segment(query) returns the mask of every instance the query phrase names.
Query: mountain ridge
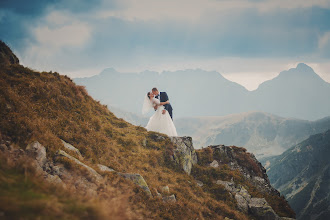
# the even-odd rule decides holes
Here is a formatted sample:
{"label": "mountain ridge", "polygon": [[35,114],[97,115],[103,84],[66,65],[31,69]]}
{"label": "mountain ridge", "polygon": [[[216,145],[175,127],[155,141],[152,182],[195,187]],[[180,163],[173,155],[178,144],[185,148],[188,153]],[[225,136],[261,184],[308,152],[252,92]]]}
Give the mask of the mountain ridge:
{"label": "mountain ridge", "polygon": [[268,176],[271,182],[279,191],[285,195],[289,202],[296,212],[298,219],[328,219],[330,216],[329,206],[330,208],[330,186],[330,166],[329,162],[330,150],[330,129],[328,131],[310,136],[309,138],[298,144],[290,148],[282,154],[269,160],[266,166]]}
{"label": "mountain ridge", "polygon": [[315,121],[304,120],[292,118],[285,118],[273,114],[260,112],[245,112],[247,113],[233,114],[226,116],[211,116],[184,118],[175,120],[178,134],[183,135],[189,135],[193,137],[197,147],[212,145],[217,143],[230,144],[247,148],[251,152],[259,159],[273,155],[278,155],[280,154],[290,147],[308,138],[310,135],[323,132],[330,128],[330,117],[326,117]]}
{"label": "mountain ridge", "polygon": [[[310,120],[314,120],[328,116],[330,111],[330,100],[326,97],[330,92],[330,83],[326,82],[320,77],[309,67],[305,64],[301,63],[296,68],[292,68],[286,71],[282,71],[278,76],[270,80],[263,82],[255,91],[249,91],[244,87],[237,83],[228,80],[219,73],[215,71],[206,71],[199,69],[157,72],[121,73],[113,69],[107,69],[100,75],[73,79],[77,84],[84,85],[93,97],[100,100],[106,104],[136,114],[141,114],[141,103],[143,103],[143,98],[149,89],[156,87],[162,91],[165,90],[168,94],[172,105],[174,109],[174,118],[202,116],[221,116],[225,115],[252,111],[267,112],[284,117],[292,117]],[[121,94],[125,97],[131,97],[128,99],[121,99],[115,94]],[[124,82],[125,90],[117,84],[122,85]]]}

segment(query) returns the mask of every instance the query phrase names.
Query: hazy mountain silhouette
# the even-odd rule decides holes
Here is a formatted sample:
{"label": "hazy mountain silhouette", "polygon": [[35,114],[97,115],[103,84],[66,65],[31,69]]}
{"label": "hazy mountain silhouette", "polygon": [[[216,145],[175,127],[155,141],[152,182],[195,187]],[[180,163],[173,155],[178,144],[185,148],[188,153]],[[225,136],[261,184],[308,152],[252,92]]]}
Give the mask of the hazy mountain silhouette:
{"label": "hazy mountain silhouette", "polygon": [[[86,86],[90,94],[97,99],[110,106],[117,107],[126,111],[141,114],[141,110],[144,97],[153,87],[157,87],[161,91],[167,91],[172,105],[174,109],[174,117],[208,115],[229,114],[233,112],[238,112],[244,105],[248,91],[242,86],[226,79],[217,72],[209,72],[201,70],[188,70],[172,72],[165,72],[159,73],[147,71],[140,73],[120,73],[112,69],[105,69],[100,75],[87,78],[77,78],[73,80],[77,83]],[[223,103],[231,103],[226,105]]]}
{"label": "hazy mountain silhouette", "polygon": [[293,117],[305,119],[318,119],[322,117],[330,115],[330,84],[326,82],[315,73],[312,68],[300,62],[297,67],[280,73],[277,77],[261,84],[257,90],[250,93],[251,103],[255,103],[253,108],[266,112],[270,112],[285,117]]}
{"label": "hazy mountain silhouette", "polygon": [[76,83],[86,86],[91,95],[95,98],[100,100],[105,104],[122,109],[125,111],[140,114],[144,96],[153,87],[158,87],[160,91],[167,91],[172,105],[174,109],[174,118],[181,117],[204,116],[222,116],[230,114],[252,111],[260,111],[272,113],[285,117],[292,117],[310,120],[315,120],[324,117],[329,116],[330,110],[330,84],[321,79],[309,66],[301,63],[295,68],[281,72],[278,76],[271,80],[262,83],[257,90],[250,92],[240,85],[225,79],[222,75],[217,72],[210,72],[199,69],[160,73],[147,71],[140,73],[120,73],[113,69],[105,69],[101,74],[90,77],[74,79]]}

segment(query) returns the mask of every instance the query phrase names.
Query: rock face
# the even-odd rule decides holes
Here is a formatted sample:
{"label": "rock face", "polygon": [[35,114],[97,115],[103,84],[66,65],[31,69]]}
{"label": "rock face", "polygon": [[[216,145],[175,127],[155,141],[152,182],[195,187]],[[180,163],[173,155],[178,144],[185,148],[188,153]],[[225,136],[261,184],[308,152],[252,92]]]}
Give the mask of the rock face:
{"label": "rock face", "polygon": [[239,170],[246,178],[246,179],[260,190],[271,194],[279,196],[281,194],[277,190],[272,187],[269,180],[265,168],[261,164],[255,157],[254,155],[246,152],[244,148],[240,148],[232,146],[216,145],[218,146],[210,146],[214,152],[217,156],[214,161],[209,165],[215,168],[217,164],[224,164],[228,165],[231,169],[235,170]]}
{"label": "rock face", "polygon": [[192,166],[197,163],[197,155],[193,146],[192,137],[188,137],[184,136],[186,137],[171,137],[171,141],[177,146],[174,150],[174,161],[181,166],[186,173],[189,174],[191,173]]}
{"label": "rock face", "polygon": [[237,185],[233,182],[217,180],[216,184],[223,185],[227,191],[229,191],[232,195],[236,195],[234,197],[237,203],[238,209],[243,212],[246,213],[250,213],[255,217],[258,219],[265,220],[278,220],[282,219],[282,218],[278,216],[272,208],[267,202],[264,198],[252,198],[251,196],[246,189],[242,186],[238,184]]}
{"label": "rock face", "polygon": [[218,180],[216,183],[216,184],[223,185],[227,191],[228,191],[233,194],[235,194],[235,198],[237,202],[237,205],[240,211],[247,213],[248,213],[248,205],[251,199],[251,195],[248,192],[243,186],[239,185],[236,186],[234,182],[224,181]]}
{"label": "rock face", "polygon": [[19,60],[16,56],[11,50],[4,42],[0,40],[0,65],[4,65],[19,64]]}
{"label": "rock face", "polygon": [[265,199],[263,198],[252,198],[251,201],[250,199],[249,208],[252,214],[259,217],[258,218],[258,219],[273,220],[277,220],[281,219],[274,211],[269,205]]}

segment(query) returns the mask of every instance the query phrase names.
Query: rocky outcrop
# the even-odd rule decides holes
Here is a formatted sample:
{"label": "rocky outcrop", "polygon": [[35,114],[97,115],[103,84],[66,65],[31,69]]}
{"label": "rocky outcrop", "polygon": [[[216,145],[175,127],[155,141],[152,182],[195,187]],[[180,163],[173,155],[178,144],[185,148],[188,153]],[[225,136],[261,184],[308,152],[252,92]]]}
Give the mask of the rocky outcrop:
{"label": "rocky outcrop", "polygon": [[[12,146],[9,144],[0,144],[0,150],[10,155],[13,160],[18,160],[19,158],[26,157],[31,161],[36,172],[41,176],[43,176],[44,180],[50,183],[59,185],[66,187],[66,182],[70,182],[70,185],[74,185],[76,189],[81,193],[85,192],[86,194],[93,195],[97,195],[97,190],[99,185],[104,183],[105,179],[94,169],[73,156],[62,150],[58,150],[53,158],[47,158],[45,147],[36,141],[27,146],[25,151]],[[120,173],[102,164],[97,164],[98,171],[117,174],[131,181],[140,187],[151,197],[153,196],[144,178],[139,174]],[[64,147],[68,150],[83,159],[78,149],[67,143],[63,142],[63,144],[70,147]],[[70,170],[73,167],[84,170],[82,173],[76,173],[74,169]],[[166,199],[169,201],[173,201],[173,197]],[[69,169],[66,166],[72,167]]]}
{"label": "rocky outcrop", "polygon": [[209,165],[216,168],[217,166],[227,164],[231,169],[240,171],[249,182],[255,186],[261,191],[269,193],[273,195],[279,196],[280,194],[276,189],[272,187],[269,180],[265,169],[259,161],[255,157],[253,154],[246,152],[245,148],[240,148],[232,146],[216,145],[218,146],[210,146],[216,156],[214,159],[216,159]]}
{"label": "rocky outcrop", "polygon": [[72,156],[61,150],[58,150],[55,156],[55,161],[57,161],[61,162],[61,159],[64,158],[65,158],[78,165],[84,168],[89,172],[90,176],[94,177],[96,181],[101,181],[103,179],[101,175],[97,173],[94,169],[81,162],[77,159]]}
{"label": "rocky outcrop", "polygon": [[283,218],[279,217],[276,213],[264,198],[252,198],[251,196],[246,189],[242,186],[238,184],[236,185],[232,180],[231,182],[218,180],[215,184],[223,185],[225,188],[235,199],[236,200],[238,209],[243,212],[248,214],[249,213],[256,217],[257,219],[264,220],[278,220],[291,219],[289,218]]}
{"label": "rocky outcrop", "polygon": [[46,155],[46,151],[45,147],[41,145],[38,141],[35,141],[27,146],[26,149],[26,153],[35,160],[35,161],[34,165],[37,170],[42,171],[43,171],[43,167],[44,168],[47,161]]}
{"label": "rocky outcrop", "polygon": [[82,156],[79,150],[70,144],[66,142],[63,140],[60,141],[63,143],[64,148],[75,153],[78,157],[82,157]]}
{"label": "rocky outcrop", "polygon": [[173,158],[175,162],[176,163],[180,165],[187,174],[191,173],[192,166],[197,163],[197,155],[193,146],[192,137],[188,137],[184,136],[186,137],[171,137],[171,141],[176,145],[174,152]]}
{"label": "rocky outcrop", "polygon": [[16,56],[11,50],[4,42],[0,40],[0,65],[4,65],[19,64],[19,60]]}
{"label": "rocky outcrop", "polygon": [[249,203],[249,209],[250,211],[253,215],[258,217],[258,219],[267,220],[280,220],[281,218],[276,214],[272,208],[267,202],[264,198],[251,198],[251,199]]}
{"label": "rocky outcrop", "polygon": [[234,182],[233,181],[229,182],[230,181],[225,181],[217,180],[216,184],[221,185],[223,185],[227,191],[228,191],[233,195],[236,200],[237,204],[239,210],[243,212],[248,213],[248,205],[251,199],[251,195],[248,192],[243,186],[239,185],[236,186]]}

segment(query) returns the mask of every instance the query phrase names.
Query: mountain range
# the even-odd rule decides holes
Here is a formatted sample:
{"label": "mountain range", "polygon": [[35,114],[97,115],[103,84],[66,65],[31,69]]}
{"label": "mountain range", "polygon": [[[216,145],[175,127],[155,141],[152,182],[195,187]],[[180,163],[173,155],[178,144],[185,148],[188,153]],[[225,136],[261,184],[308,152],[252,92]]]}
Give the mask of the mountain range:
{"label": "mountain range", "polygon": [[330,155],[330,130],[314,135],[285,151],[282,155],[270,158],[265,161],[268,176],[271,182],[286,198],[297,215],[297,219],[317,219],[321,220],[330,219],[330,165],[329,161]]}
{"label": "mountain range", "polygon": [[252,111],[258,111],[271,113],[284,117],[290,117],[308,120],[316,120],[328,116],[330,112],[330,84],[326,82],[321,78],[306,64],[300,63],[297,67],[282,72],[276,77],[263,83],[255,91],[249,91],[239,84],[230,81],[223,77],[220,73],[201,70],[202,69],[176,71],[174,72],[165,71],[161,73],[147,71],[139,73],[121,73],[111,68],[103,70],[100,74],[91,77],[79,78],[73,79],[77,84],[84,85],[92,96],[106,104],[123,110],[129,112],[140,115],[143,101],[146,94],[151,88],[156,87],[161,91],[166,91],[174,110],[174,118],[201,116],[221,116]]}
{"label": "mountain range", "polygon": [[269,113],[257,112],[249,112],[247,113],[233,114],[226,116],[201,117],[181,118],[174,121],[179,135],[189,135],[193,137],[196,148],[204,147],[216,144],[234,145],[244,147],[250,152],[254,153],[258,159],[275,155],[279,155],[292,146],[306,139],[311,135],[323,132],[330,129],[330,117],[326,117],[322,119],[314,121],[302,120],[291,118],[284,118]]}

